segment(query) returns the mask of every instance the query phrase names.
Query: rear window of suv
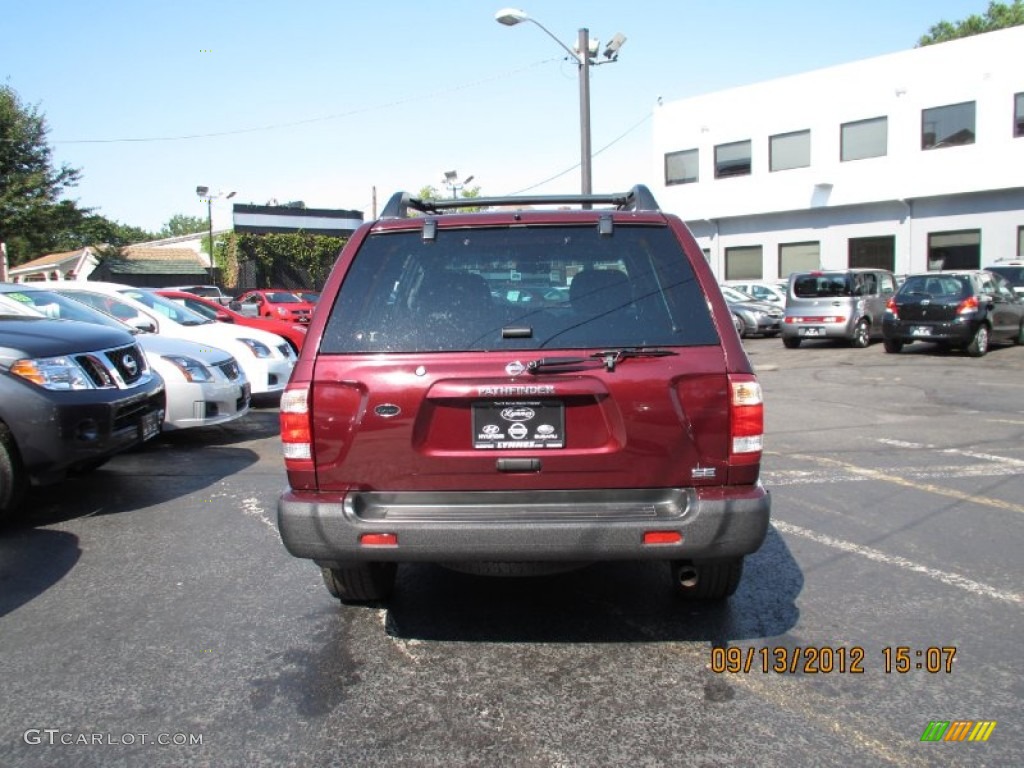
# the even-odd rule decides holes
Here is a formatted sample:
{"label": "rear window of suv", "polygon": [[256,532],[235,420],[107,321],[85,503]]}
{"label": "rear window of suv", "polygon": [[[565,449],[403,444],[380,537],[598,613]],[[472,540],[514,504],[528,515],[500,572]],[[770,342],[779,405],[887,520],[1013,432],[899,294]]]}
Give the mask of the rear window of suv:
{"label": "rear window of suv", "polygon": [[323,335],[321,354],[389,352],[474,351],[532,348],[603,348],[625,346],[697,346],[718,344],[719,338],[702,290],[678,241],[667,227],[616,224],[613,235],[601,235],[595,226],[547,225],[534,227],[438,228],[435,239],[424,239],[421,230],[370,234],[355,256]]}

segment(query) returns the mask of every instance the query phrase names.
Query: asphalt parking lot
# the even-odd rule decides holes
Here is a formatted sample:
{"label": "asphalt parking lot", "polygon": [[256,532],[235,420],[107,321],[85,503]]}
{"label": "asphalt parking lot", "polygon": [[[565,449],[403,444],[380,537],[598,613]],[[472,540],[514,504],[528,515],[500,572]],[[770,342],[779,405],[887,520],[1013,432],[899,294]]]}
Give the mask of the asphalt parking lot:
{"label": "asphalt parking lot", "polygon": [[26,520],[0,533],[0,766],[606,765],[864,765],[927,766],[1024,765],[1019,638],[1024,622],[1024,347],[998,347],[979,360],[917,344],[887,356],[879,343],[861,351],[818,341],[787,351],[777,338],[744,341],[766,392],[768,436],[762,478],[773,494],[773,525],[764,547],[750,558],[738,593],[724,605],[700,606],[676,602],[661,565],[609,563],[545,579],[490,580],[419,565],[400,568],[395,600],[386,607],[343,607],[329,597],[314,566],[286,554],[276,531],[275,502],[285,481],[272,406],[228,425],[167,435],[92,474],[34,492]]}

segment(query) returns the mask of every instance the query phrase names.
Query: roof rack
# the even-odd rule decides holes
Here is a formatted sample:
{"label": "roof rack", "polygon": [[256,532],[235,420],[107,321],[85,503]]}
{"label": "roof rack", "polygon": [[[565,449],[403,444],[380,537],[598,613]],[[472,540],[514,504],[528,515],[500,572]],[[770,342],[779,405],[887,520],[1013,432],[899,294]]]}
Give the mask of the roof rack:
{"label": "roof rack", "polygon": [[518,207],[538,205],[613,205],[617,210],[630,211],[661,211],[647,185],[636,185],[626,193],[582,195],[578,194],[499,197],[485,197],[442,199],[433,200],[413,197],[405,192],[397,192],[391,197],[381,213],[381,218],[410,218],[409,208],[427,214],[439,214],[446,211],[451,212],[466,208]]}

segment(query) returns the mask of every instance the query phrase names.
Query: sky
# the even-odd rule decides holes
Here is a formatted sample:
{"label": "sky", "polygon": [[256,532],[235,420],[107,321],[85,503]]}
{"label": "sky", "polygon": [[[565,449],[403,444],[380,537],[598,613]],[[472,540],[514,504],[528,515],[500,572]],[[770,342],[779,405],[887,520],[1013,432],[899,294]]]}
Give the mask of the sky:
{"label": "sky", "polygon": [[111,220],[157,232],[176,213],[206,218],[208,206],[195,193],[200,184],[225,195],[211,204],[214,228],[230,227],[232,204],[304,201],[307,207],[361,210],[368,220],[396,190],[415,192],[430,184],[446,195],[444,172],[453,170],[483,195],[573,193],[580,189],[579,69],[557,42],[573,47],[582,28],[604,43],[620,32],[628,38],[615,62],[590,68],[593,191],[614,192],[659,181],[662,162],[652,155],[652,114],[656,104],[909,49],[936,23],[984,13],[989,0],[861,0],[853,2],[790,0],[522,0],[521,8],[556,39],[533,23],[503,26],[494,19],[509,0],[444,0],[440,2],[329,0],[181,0],[159,3],[149,0],[0,0],[0,80],[46,118],[54,162],[81,169],[82,181],[65,195]]}

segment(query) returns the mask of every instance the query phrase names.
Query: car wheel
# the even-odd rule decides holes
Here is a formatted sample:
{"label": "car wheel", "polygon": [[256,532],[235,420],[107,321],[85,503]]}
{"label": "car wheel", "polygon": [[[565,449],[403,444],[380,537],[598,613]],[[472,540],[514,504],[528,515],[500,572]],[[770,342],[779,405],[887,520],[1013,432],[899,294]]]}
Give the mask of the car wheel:
{"label": "car wheel", "polygon": [[0,522],[19,506],[27,487],[27,480],[21,467],[19,457],[11,435],[5,426],[0,423]]}
{"label": "car wheel", "polygon": [[784,336],[783,339],[784,346],[789,349],[795,349],[799,347],[801,343],[801,339],[798,337],[788,336]]}
{"label": "car wheel", "polygon": [[894,339],[884,339],[883,342],[884,348],[887,353],[900,353],[904,345],[902,341]]}
{"label": "car wheel", "polygon": [[977,328],[971,340],[966,347],[967,354],[972,357],[979,357],[983,356],[987,353],[989,345],[989,332],[986,325],[982,322]]}
{"label": "car wheel", "polygon": [[738,315],[734,314],[732,316],[734,326],[739,337],[743,339],[745,335],[744,330],[745,326],[743,321]]}
{"label": "car wheel", "polygon": [[385,600],[391,595],[394,586],[397,568],[396,563],[354,563],[342,568],[321,568],[322,574],[325,585],[330,593],[344,603],[358,603]]}
{"label": "car wheel", "polygon": [[709,601],[726,599],[735,592],[742,577],[743,565],[743,557],[729,559],[701,561],[677,561],[672,563],[672,578],[679,594],[683,599]]}
{"label": "car wheel", "polygon": [[865,348],[869,346],[870,340],[870,329],[868,319],[862,319],[857,324],[854,329],[853,335],[850,341],[850,345],[855,348]]}

